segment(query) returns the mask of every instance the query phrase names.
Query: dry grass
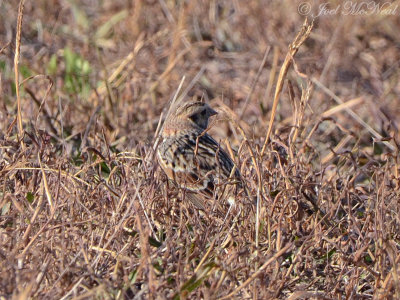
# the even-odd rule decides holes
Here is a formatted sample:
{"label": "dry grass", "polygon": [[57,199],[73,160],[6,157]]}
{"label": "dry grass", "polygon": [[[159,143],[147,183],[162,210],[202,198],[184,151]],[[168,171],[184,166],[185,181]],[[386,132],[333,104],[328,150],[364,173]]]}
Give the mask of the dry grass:
{"label": "dry grass", "polygon": [[[313,27],[302,27],[305,19],[298,12],[298,3],[293,1],[131,1],[27,0],[23,9],[16,0],[0,2],[0,298],[71,299],[103,298],[115,299],[400,299],[400,223],[399,156],[400,86],[399,15],[372,14],[367,16],[338,14],[316,18]],[[154,158],[155,133],[175,96],[181,98],[202,97],[221,112],[211,133],[232,153],[257,204],[251,208],[241,196],[224,221],[210,212],[205,214],[195,209],[174,186],[167,183]]]}

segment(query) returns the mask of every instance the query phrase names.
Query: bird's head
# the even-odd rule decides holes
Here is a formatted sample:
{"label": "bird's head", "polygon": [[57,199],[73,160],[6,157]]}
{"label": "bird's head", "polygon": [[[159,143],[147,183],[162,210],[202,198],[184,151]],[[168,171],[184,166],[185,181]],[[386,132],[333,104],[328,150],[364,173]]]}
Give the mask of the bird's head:
{"label": "bird's head", "polygon": [[196,101],[192,101],[194,102],[189,102],[184,104],[176,110],[175,117],[181,120],[188,121],[195,124],[203,130],[207,129],[208,125],[209,118],[217,114],[218,113],[207,104],[202,102]]}

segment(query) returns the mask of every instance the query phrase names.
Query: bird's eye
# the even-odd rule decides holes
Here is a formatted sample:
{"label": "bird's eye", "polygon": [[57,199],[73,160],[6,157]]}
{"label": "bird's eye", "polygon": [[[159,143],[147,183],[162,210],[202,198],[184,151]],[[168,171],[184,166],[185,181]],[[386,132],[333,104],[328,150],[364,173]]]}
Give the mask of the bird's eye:
{"label": "bird's eye", "polygon": [[193,122],[197,123],[198,121],[198,115],[193,115],[189,117]]}

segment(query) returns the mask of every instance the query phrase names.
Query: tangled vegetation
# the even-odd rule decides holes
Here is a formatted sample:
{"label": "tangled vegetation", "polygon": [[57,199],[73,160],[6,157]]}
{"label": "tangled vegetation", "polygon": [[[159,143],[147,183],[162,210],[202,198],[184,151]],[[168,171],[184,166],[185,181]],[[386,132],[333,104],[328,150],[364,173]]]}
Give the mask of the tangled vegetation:
{"label": "tangled vegetation", "polygon": [[[316,17],[320,3],[313,2],[307,21],[300,2],[285,1],[63,0],[0,1],[0,299],[307,299],[400,299],[400,234],[399,145],[400,87],[399,14],[379,11],[369,14],[326,14]],[[252,206],[240,193],[230,207],[227,198],[227,213],[224,219],[210,211],[200,211],[185,199],[185,192],[170,184],[158,166],[154,153],[160,128],[172,101],[183,101],[194,98],[203,99],[219,112],[210,132],[234,158],[256,203]]]}

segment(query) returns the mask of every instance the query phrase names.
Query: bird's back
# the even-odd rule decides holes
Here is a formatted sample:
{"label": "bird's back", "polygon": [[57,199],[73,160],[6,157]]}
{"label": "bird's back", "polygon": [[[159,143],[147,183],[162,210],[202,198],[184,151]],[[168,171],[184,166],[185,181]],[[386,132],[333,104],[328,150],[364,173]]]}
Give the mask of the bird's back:
{"label": "bird's back", "polygon": [[158,158],[162,167],[170,179],[174,180],[182,187],[192,190],[197,190],[206,189],[211,185],[222,184],[230,178],[239,180],[241,176],[239,171],[236,167],[231,177],[234,164],[228,155],[210,135],[200,132],[193,131],[178,135],[165,137],[158,149]]}

